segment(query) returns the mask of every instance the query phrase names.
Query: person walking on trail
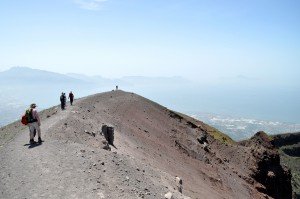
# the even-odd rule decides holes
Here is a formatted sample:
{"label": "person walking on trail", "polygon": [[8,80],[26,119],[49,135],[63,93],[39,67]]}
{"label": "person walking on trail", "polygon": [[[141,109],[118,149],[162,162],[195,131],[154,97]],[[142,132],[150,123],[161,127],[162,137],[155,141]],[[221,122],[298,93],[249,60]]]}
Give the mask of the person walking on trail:
{"label": "person walking on trail", "polygon": [[74,95],[71,90],[68,97],[70,99],[70,103],[72,106],[74,98]]}
{"label": "person walking on trail", "polygon": [[64,106],[64,110],[66,107],[66,101],[67,103],[66,93],[63,93]]}
{"label": "person walking on trail", "polygon": [[60,97],[61,106],[61,110],[64,110],[66,105],[66,97],[64,92],[63,91]]}
{"label": "person walking on trail", "polygon": [[28,116],[28,125],[30,133],[30,144],[32,144],[37,143],[34,140],[35,132],[39,133],[38,134],[38,143],[42,143],[41,134],[41,128],[40,130],[41,123],[39,115],[36,108],[37,107],[35,103],[34,103],[32,104],[31,104],[29,109],[26,112],[26,113]]}

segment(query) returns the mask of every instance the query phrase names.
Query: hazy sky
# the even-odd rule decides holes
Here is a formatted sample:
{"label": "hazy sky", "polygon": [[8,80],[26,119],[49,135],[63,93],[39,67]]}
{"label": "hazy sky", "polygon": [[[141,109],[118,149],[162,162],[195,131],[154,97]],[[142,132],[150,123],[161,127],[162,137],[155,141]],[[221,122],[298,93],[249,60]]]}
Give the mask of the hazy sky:
{"label": "hazy sky", "polygon": [[300,0],[147,0],[0,0],[0,72],[14,66],[23,66],[63,73],[71,72],[92,75],[101,75],[107,77],[116,77],[130,75],[161,76],[181,76],[196,80],[214,81],[220,78],[235,78],[264,79],[271,82],[281,82],[294,85],[300,85]]}

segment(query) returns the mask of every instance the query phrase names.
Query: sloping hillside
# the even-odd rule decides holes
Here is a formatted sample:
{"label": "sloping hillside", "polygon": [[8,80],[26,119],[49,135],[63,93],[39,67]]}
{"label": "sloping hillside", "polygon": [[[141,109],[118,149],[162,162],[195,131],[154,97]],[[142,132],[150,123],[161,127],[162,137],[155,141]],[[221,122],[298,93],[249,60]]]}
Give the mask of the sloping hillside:
{"label": "sloping hillside", "polygon": [[[163,198],[167,192],[171,192],[174,198],[263,198],[267,197],[282,198],[291,198],[290,173],[280,166],[274,149],[260,141],[261,135],[257,135],[251,140],[242,144],[236,143],[227,136],[200,121],[170,110],[142,97],[135,94],[121,91],[113,91],[83,98],[75,101],[74,106],[67,107],[67,111],[60,111],[57,106],[41,112],[44,144],[33,147],[27,146],[28,140],[28,130],[16,123],[7,126],[0,129],[1,140],[0,159],[0,198],[150,198]],[[115,126],[115,147],[111,147],[111,151],[105,150],[106,142],[101,133],[101,127],[105,124]],[[284,186],[275,186],[276,190],[271,185],[278,182],[285,182]],[[179,185],[175,180],[176,176],[181,177],[183,184]]]}
{"label": "sloping hillside", "polygon": [[291,169],[292,177],[292,182],[293,190],[295,197],[296,198],[300,198],[300,132],[296,132],[298,133],[289,133],[272,136],[273,142],[272,140],[273,143],[279,150],[281,158],[281,163],[286,165]]}

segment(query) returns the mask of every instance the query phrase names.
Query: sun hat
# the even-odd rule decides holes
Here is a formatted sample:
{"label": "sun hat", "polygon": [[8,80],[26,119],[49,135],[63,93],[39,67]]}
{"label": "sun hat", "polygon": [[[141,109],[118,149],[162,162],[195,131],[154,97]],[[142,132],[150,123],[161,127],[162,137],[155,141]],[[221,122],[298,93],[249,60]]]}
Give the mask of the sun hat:
{"label": "sun hat", "polygon": [[30,106],[30,108],[36,108],[38,106],[34,103],[33,102]]}

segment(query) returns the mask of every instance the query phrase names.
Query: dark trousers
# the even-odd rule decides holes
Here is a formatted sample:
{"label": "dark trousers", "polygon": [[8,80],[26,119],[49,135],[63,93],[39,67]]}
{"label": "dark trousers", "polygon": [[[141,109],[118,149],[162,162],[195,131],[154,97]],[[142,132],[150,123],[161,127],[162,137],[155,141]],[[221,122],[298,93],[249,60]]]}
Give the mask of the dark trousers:
{"label": "dark trousers", "polygon": [[65,108],[65,103],[61,103],[61,109],[64,110]]}

